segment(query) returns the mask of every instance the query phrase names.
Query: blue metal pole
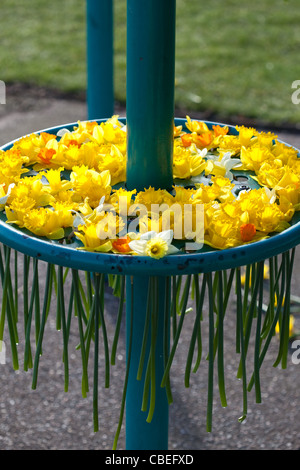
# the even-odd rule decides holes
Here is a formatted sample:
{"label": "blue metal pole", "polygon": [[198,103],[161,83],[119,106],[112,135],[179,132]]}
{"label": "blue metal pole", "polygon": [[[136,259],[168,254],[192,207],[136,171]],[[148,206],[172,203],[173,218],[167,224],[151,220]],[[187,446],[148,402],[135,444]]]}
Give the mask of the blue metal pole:
{"label": "blue metal pole", "polygon": [[[164,350],[165,340],[164,336],[165,328],[165,300],[169,293],[166,288],[166,283],[165,278],[159,278],[158,305],[158,317],[157,332],[155,354],[155,405],[153,417],[151,421],[147,423],[148,409],[144,411],[141,410],[143,398],[145,373],[150,345],[150,338],[148,341],[143,372],[141,380],[137,380],[137,375],[142,346],[146,315],[146,303],[149,281],[149,276],[144,276],[135,276],[132,278],[127,277],[126,294],[126,319],[127,341],[127,361],[129,358],[128,356],[129,336],[132,335],[132,341],[126,403],[126,450],[164,450],[168,449],[168,429],[169,407],[165,389],[160,387],[161,382],[164,370]],[[151,334],[151,325],[149,324],[149,331]]]}
{"label": "blue metal pole", "polygon": [[[174,100],[175,66],[175,34],[176,0],[127,0],[127,79],[126,114],[127,136],[127,164],[126,187],[130,190],[135,189],[139,191],[151,186],[157,189],[171,189],[173,184]],[[162,279],[159,291],[159,325],[157,330],[155,370],[155,410],[152,420],[147,421],[147,414],[141,410],[144,380],[137,381],[136,376],[144,329],[148,288],[151,272],[145,272],[144,276],[136,276],[127,279],[126,313],[127,317],[127,345],[129,341],[131,332],[130,318],[133,314],[132,347],[126,406],[126,449],[163,450],[168,448],[168,403],[165,390],[160,387],[164,366],[162,350],[164,341],[163,334],[163,310],[167,294]]]}
{"label": "blue metal pole", "polygon": [[175,61],[175,34],[176,0],[127,0],[127,86],[126,109],[128,142],[127,147],[128,158],[127,165],[127,188],[141,190],[151,185],[156,188],[171,189],[173,184],[173,171],[172,167],[173,155],[174,109]]}
{"label": "blue metal pole", "polygon": [[87,109],[88,119],[92,120],[111,117],[114,113],[114,94],[113,71],[113,0],[87,0],[86,8],[87,32]]}

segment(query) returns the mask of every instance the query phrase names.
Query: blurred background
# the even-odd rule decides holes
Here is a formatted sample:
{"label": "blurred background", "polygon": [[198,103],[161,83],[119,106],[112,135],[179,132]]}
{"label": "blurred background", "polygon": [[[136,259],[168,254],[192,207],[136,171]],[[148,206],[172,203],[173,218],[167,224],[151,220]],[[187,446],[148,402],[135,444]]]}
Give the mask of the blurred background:
{"label": "blurred background", "polygon": [[[293,104],[291,97],[293,92],[292,83],[300,77],[299,51],[300,47],[300,12],[298,0],[254,0],[250,2],[241,2],[237,0],[200,2],[196,0],[177,0],[176,59],[176,113],[201,112],[208,118],[217,117],[228,122],[250,120],[295,128],[300,122],[300,106]],[[0,40],[0,79],[6,83],[11,94],[22,85],[34,87],[47,88],[48,92],[59,93],[84,98],[86,90],[86,1],[70,0],[53,0],[49,2],[45,0],[2,0],[0,10],[1,17]],[[114,46],[115,98],[117,102],[124,105],[126,101],[126,0],[114,0]]]}

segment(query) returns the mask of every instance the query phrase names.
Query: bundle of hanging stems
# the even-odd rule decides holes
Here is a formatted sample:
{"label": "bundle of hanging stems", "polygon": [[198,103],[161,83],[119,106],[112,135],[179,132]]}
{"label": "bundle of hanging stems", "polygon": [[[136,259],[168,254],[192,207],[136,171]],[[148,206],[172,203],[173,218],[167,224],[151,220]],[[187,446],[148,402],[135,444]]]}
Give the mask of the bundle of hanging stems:
{"label": "bundle of hanging stems", "polygon": [[[184,240],[173,240],[172,227],[165,231],[161,219],[151,220],[151,203],[164,204],[167,210],[174,202],[194,208],[198,203],[204,206],[204,245],[214,249],[230,248],[266,238],[289,227],[291,219],[300,208],[299,191],[300,177],[298,151],[278,141],[275,135],[240,126],[232,136],[227,126],[215,125],[210,130],[204,122],[194,121],[187,117],[187,132],[180,126],[174,128],[174,152],[173,161],[174,187],[172,192],[148,188],[138,193],[126,190],[126,127],[115,116],[105,122],[79,122],[72,132],[66,129],[55,135],[44,132],[27,136],[15,142],[9,150],[0,151],[0,185],[2,220],[36,236],[55,242],[67,244],[75,240],[77,249],[106,253],[159,258],[184,251]],[[183,276],[177,275],[165,277],[166,291],[164,346],[165,369],[161,384],[165,388],[169,404],[173,402],[170,373],[186,315],[194,315],[184,375],[185,386],[189,387],[192,373],[198,372],[204,354],[202,338],[204,314],[207,309],[208,331],[208,350],[207,431],[212,429],[214,371],[216,365],[221,406],[227,406],[225,381],[224,338],[225,315],[232,293],[236,307],[236,353],[240,356],[237,377],[241,380],[243,397],[241,421],[247,417],[247,393],[254,387],[257,402],[261,402],[260,369],[276,329],[279,328],[278,354],[273,365],[287,367],[290,317],[291,280],[295,249],[267,260],[228,270]],[[2,287],[2,298],[0,322],[0,340],[4,339],[6,320],[10,340],[13,368],[19,369],[18,345],[19,289],[23,290],[24,339],[24,370],[32,369],[32,388],[36,389],[45,328],[53,296],[56,300],[56,328],[62,332],[65,391],[69,388],[69,338],[73,315],[77,319],[82,367],[82,396],[86,397],[89,391],[88,366],[92,343],[94,350],[93,383],[93,408],[94,430],[98,432],[98,360],[101,330],[105,356],[104,386],[109,388],[111,367],[115,365],[125,301],[125,276],[93,273],[48,264],[42,302],[40,279],[40,261],[23,254],[23,283],[20,287],[18,267],[20,254],[3,245],[0,251],[0,276]],[[145,371],[143,402],[141,408],[151,422],[155,408],[154,368],[158,317],[158,276],[149,276],[149,283],[144,334],[136,380],[141,380]],[[119,202],[121,196],[126,198],[128,209],[132,203],[148,207],[148,213],[139,219],[138,233],[127,232]],[[118,300],[115,333],[111,340],[107,333],[104,293],[107,288],[107,279],[109,287]],[[131,347],[130,340],[119,420],[113,445],[116,449],[124,415]],[[254,335],[253,370],[249,376],[246,366],[253,329]],[[238,185],[236,175],[246,171],[249,176],[249,186]],[[112,211],[118,228],[113,239],[110,235],[110,215]],[[34,351],[32,341],[32,327],[34,323]],[[171,320],[170,339],[168,329],[169,315]],[[32,276],[31,289],[28,281],[30,272]],[[65,289],[70,276],[71,288]],[[145,347],[150,339],[150,350]],[[193,234],[197,239],[197,226]]]}

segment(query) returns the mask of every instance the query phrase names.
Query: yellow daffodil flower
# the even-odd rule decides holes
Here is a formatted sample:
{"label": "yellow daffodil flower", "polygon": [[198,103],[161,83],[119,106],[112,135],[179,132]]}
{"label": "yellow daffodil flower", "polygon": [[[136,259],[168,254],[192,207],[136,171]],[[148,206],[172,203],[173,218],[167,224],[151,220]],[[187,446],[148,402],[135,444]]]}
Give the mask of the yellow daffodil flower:
{"label": "yellow daffodil flower", "polygon": [[19,150],[10,149],[6,152],[0,151],[0,183],[8,188],[10,184],[17,183],[20,179],[23,173],[26,173],[27,170],[22,167],[28,162],[27,158],[22,156]]}
{"label": "yellow daffodil flower", "polygon": [[118,214],[121,215],[125,216],[129,213],[129,209],[130,207],[133,203],[133,197],[136,193],[136,190],[128,191],[126,189],[120,188],[120,189],[112,191],[112,194],[109,201],[113,206]]}
{"label": "yellow daffodil flower", "polygon": [[78,231],[74,233],[76,236],[83,244],[84,249],[88,251],[103,252],[108,252],[112,250],[112,241],[106,238],[99,238],[98,223],[94,223],[87,220],[85,224],[78,226]]}
{"label": "yellow daffodil flower", "polygon": [[87,198],[89,199],[89,204],[94,208],[98,206],[100,199],[104,196],[108,201],[111,191],[111,178],[110,174],[108,170],[99,173],[93,170],[88,169],[85,165],[73,167],[73,171],[72,171],[70,176],[70,180],[73,186],[74,196],[74,201],[78,202],[83,201]]}
{"label": "yellow daffodil flower", "polygon": [[151,211],[151,205],[153,204],[157,205],[166,204],[171,205],[173,201],[172,195],[167,191],[166,190],[162,190],[160,189],[156,190],[152,187],[150,187],[142,191],[138,192],[135,198],[135,204],[137,205],[141,204],[147,208],[147,210]]}
{"label": "yellow daffodil flower", "polygon": [[[33,209],[27,213],[24,217],[24,227],[36,235],[46,237],[50,239],[60,239],[64,237],[64,226],[65,218],[61,216],[63,211],[57,211],[50,208],[40,208],[36,209]],[[66,221],[68,227],[72,222],[71,220]]]}

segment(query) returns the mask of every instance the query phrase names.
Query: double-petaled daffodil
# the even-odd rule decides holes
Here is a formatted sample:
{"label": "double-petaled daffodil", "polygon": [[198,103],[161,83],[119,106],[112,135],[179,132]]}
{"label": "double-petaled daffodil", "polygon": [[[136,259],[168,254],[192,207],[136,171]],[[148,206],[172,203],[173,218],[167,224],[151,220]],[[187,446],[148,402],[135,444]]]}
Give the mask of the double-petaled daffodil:
{"label": "double-petaled daffodil", "polygon": [[9,185],[18,182],[23,174],[26,173],[27,170],[23,168],[23,165],[28,162],[28,158],[22,156],[20,151],[13,149],[11,149],[5,152],[0,150],[0,183],[8,188]]}
{"label": "double-petaled daffodil", "polygon": [[108,252],[112,250],[112,241],[108,239],[102,239],[98,237],[97,223],[89,222],[89,220],[86,220],[84,225],[78,225],[78,231],[74,233],[78,239],[82,242],[83,246],[77,249],[84,249],[87,251],[104,252]]}
{"label": "double-petaled daffodil", "polygon": [[74,201],[79,202],[83,201],[88,197],[90,206],[94,208],[98,206],[101,198],[105,195],[105,200],[109,198],[111,191],[111,176],[108,170],[98,173],[97,171],[88,169],[85,165],[74,167],[71,173],[70,178],[72,185],[74,193]]}
{"label": "double-petaled daffodil", "polygon": [[135,194],[136,194],[136,190],[129,191],[123,188],[119,188],[118,190],[113,190],[110,199],[110,204],[112,204],[115,210],[119,215],[123,216],[127,216],[129,212],[130,208],[134,201],[133,199]]}
{"label": "double-petaled daffodil", "polygon": [[54,199],[45,186],[42,181],[42,175],[38,173],[38,175],[30,177],[25,177],[21,179],[18,183],[12,186],[7,202],[9,206],[13,201],[20,200],[28,198],[34,201],[34,207],[46,206],[50,204]]}
{"label": "double-petaled daffodil", "polygon": [[65,210],[61,208],[57,210],[50,208],[46,208],[42,207],[37,209],[33,209],[27,213],[24,217],[24,227],[26,228],[36,235],[46,237],[50,239],[60,239],[64,238],[65,233],[64,228],[72,225],[73,218],[71,213],[69,212],[66,214]]}
{"label": "double-petaled daffodil", "polygon": [[173,230],[167,230],[159,233],[152,231],[147,232],[140,235],[139,239],[133,240],[128,244],[133,253],[143,256],[149,256],[156,259],[159,259],[167,255],[174,254],[178,252],[179,250],[171,244],[173,239]]}
{"label": "double-petaled daffodil", "polygon": [[193,143],[188,149],[178,141],[175,141],[174,145],[173,160],[173,174],[174,178],[185,179],[201,174],[205,170],[206,164],[204,158],[207,152],[207,149],[203,149],[201,152]]}
{"label": "double-petaled daffodil", "polygon": [[22,138],[15,142],[12,149],[19,151],[22,156],[27,158],[28,164],[40,163],[39,155],[42,149],[46,148],[51,148],[55,146],[56,136],[47,132],[42,132],[39,134],[32,134],[28,136]]}
{"label": "double-petaled daffodil", "polygon": [[273,162],[274,156],[271,151],[270,147],[263,147],[257,143],[252,146],[247,148],[246,147],[242,147],[240,155],[240,159],[245,169],[256,172],[260,170],[262,164],[266,162]]}
{"label": "double-petaled daffodil", "polygon": [[168,205],[172,204],[173,199],[171,194],[166,190],[159,189],[157,190],[151,186],[143,191],[138,192],[135,198],[135,205],[137,206],[141,205],[145,207],[148,211],[151,211],[151,206],[154,205],[168,204]]}
{"label": "double-petaled daffodil", "polygon": [[106,170],[110,171],[111,179],[111,184],[114,185],[126,181],[126,155],[120,151],[119,147],[112,145],[109,152],[99,158],[99,160],[97,168],[100,173]]}

